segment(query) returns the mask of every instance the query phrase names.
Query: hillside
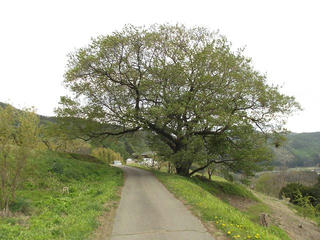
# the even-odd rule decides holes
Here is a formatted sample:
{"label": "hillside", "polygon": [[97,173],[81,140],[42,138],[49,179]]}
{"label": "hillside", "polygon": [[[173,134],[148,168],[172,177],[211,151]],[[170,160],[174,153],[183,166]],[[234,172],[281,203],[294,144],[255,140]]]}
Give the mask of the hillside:
{"label": "hillside", "polygon": [[[149,151],[146,141],[147,133],[142,131],[140,131],[133,134],[119,137],[119,136],[102,139],[94,139],[89,143],[93,146],[102,146],[106,148],[109,148],[116,152],[120,153],[123,159],[127,159],[134,153],[140,153]],[[45,125],[49,123],[57,123],[58,121],[57,117],[52,116],[48,116],[38,115],[40,119],[40,124]],[[0,107],[4,107],[8,106],[8,104],[0,102]],[[21,110],[14,108],[18,111],[22,111]]]}
{"label": "hillside", "polygon": [[[40,124],[45,124],[49,122],[56,122],[56,117],[50,116],[48,116],[38,115],[40,119]],[[2,108],[8,106],[9,104],[1,102],[0,103],[0,108]],[[18,111],[22,111],[20,109],[14,108],[15,109]]]}
{"label": "hillside", "polygon": [[274,165],[278,166],[295,167],[306,167],[315,166],[320,164],[320,132],[314,132],[312,133],[292,133],[287,136],[287,140],[284,145],[278,148],[274,148],[275,158]]}
{"label": "hillside", "polygon": [[24,177],[24,183],[18,188],[16,202],[11,204],[11,210],[14,214],[9,218],[0,218],[0,239],[13,240],[19,239],[30,240],[57,239],[88,239],[93,233],[99,224],[98,217],[106,210],[108,210],[106,203],[110,204],[115,201],[119,200],[117,192],[123,183],[122,170],[108,166],[104,164],[94,163],[99,161],[90,157],[51,152],[46,152],[37,157],[30,159],[30,167]]}

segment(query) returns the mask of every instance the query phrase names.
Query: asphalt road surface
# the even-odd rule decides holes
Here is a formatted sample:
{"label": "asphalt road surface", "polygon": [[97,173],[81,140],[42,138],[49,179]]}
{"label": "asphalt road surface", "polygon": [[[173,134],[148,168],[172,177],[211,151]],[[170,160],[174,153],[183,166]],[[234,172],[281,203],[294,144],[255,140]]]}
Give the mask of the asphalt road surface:
{"label": "asphalt road surface", "polygon": [[111,238],[111,240],[214,240],[206,230],[200,221],[178,200],[149,172],[140,169],[128,167],[122,167],[125,173],[126,178],[122,193],[120,204],[117,210]]}

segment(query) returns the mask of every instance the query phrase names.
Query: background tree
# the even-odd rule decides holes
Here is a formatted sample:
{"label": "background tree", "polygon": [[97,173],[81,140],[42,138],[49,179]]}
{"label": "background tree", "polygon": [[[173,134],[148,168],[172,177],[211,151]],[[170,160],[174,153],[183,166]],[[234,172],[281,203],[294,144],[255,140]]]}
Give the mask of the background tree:
{"label": "background tree", "polygon": [[112,150],[107,148],[99,147],[94,149],[93,148],[91,155],[99,159],[108,164],[112,164],[114,160],[122,161],[120,162],[124,163],[123,159],[119,153],[115,152]]}
{"label": "background tree", "polygon": [[26,109],[20,112],[17,111],[10,106],[8,106],[4,109],[0,108],[0,164],[1,186],[0,197],[1,195],[0,207],[3,211],[4,215],[8,217],[9,211],[9,203],[15,200],[15,195],[17,187],[21,179],[21,177],[28,164],[28,158],[34,151],[39,142],[39,118],[32,109]]}
{"label": "background tree", "polygon": [[50,122],[41,126],[41,140],[48,150],[53,151],[73,153],[89,155],[91,151],[92,146],[87,142],[81,139],[76,138],[74,135],[69,133],[67,128],[66,128],[58,122]]}
{"label": "background tree", "polygon": [[[271,86],[266,83],[266,77],[253,69],[250,59],[245,57],[242,50],[233,51],[230,43],[222,36],[203,28],[189,28],[179,25],[154,25],[148,28],[128,26],[121,31],[94,39],[89,46],[78,50],[69,57],[68,70],[65,75],[65,85],[75,94],[70,97],[61,97],[61,106],[57,111],[59,116],[79,119],[96,124],[82,125],[82,137],[88,139],[102,136],[119,135],[141,130],[151,131],[170,149],[170,159],[179,175],[190,176],[190,167],[195,162],[201,163],[208,154],[205,144],[208,139],[221,136],[236,143],[232,136],[239,129],[250,129],[250,134],[255,135],[256,130],[264,133],[281,132],[285,117],[299,107],[294,98],[281,94],[276,86]],[[240,139],[247,136],[239,134]],[[220,141],[214,143],[219,147]],[[238,157],[232,160],[237,161]]]}

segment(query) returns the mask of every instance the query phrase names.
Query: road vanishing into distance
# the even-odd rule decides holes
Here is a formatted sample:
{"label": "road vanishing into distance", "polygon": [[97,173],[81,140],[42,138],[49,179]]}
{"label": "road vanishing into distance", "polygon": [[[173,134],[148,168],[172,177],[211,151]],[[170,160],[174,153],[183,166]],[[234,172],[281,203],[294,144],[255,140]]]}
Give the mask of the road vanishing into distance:
{"label": "road vanishing into distance", "polygon": [[135,168],[129,167],[122,167],[125,174],[125,184],[123,188],[120,204],[117,210],[112,233],[111,240],[213,240],[212,236],[210,235],[202,224],[199,219],[192,215],[189,210],[166,189],[150,172]]}

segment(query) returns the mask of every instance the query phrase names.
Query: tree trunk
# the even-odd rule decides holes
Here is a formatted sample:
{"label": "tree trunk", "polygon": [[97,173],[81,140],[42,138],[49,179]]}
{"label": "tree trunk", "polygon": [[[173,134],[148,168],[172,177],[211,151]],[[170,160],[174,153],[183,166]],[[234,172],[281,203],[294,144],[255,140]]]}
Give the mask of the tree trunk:
{"label": "tree trunk", "polygon": [[183,162],[178,165],[176,165],[176,173],[181,176],[190,177],[190,171],[191,163],[189,162]]}
{"label": "tree trunk", "polygon": [[[6,198],[4,200],[4,207],[2,211],[2,216],[7,217],[11,216],[10,215],[9,204],[9,200],[10,199]],[[0,212],[0,217],[1,215],[1,210]]]}
{"label": "tree trunk", "polygon": [[209,167],[207,172],[208,172],[209,181],[210,180],[212,179],[213,169],[212,171]]}

